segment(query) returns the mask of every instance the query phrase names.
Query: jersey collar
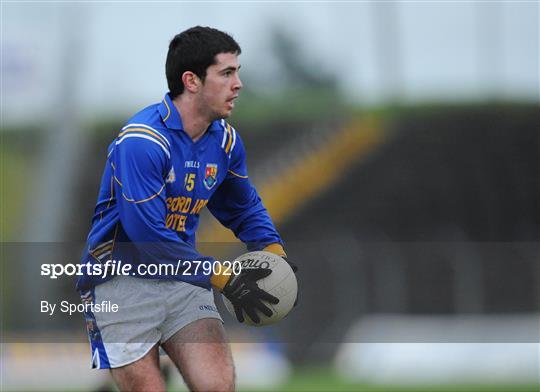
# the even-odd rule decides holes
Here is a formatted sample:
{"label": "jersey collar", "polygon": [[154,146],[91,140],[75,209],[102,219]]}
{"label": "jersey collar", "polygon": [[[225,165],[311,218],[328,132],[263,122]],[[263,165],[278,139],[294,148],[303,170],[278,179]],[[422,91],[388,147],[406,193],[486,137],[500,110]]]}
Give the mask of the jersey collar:
{"label": "jersey collar", "polygon": [[[163,121],[168,128],[178,130],[183,130],[183,125],[182,120],[180,114],[172,102],[170,97],[170,93],[167,93],[161,103],[159,104],[158,109]],[[211,123],[208,129],[210,131],[218,131],[221,129],[220,120],[216,120]]]}

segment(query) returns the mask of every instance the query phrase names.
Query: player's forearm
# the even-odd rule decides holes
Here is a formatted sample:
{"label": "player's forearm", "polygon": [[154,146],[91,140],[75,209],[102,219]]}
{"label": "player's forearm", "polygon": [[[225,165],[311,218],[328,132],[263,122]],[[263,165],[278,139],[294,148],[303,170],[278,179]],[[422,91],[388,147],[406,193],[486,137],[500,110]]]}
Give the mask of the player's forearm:
{"label": "player's forearm", "polygon": [[245,215],[244,219],[235,232],[235,235],[244,243],[245,243],[249,251],[261,250],[271,244],[278,244],[282,246],[283,242],[265,208],[261,204],[255,208],[251,209],[250,213]]}

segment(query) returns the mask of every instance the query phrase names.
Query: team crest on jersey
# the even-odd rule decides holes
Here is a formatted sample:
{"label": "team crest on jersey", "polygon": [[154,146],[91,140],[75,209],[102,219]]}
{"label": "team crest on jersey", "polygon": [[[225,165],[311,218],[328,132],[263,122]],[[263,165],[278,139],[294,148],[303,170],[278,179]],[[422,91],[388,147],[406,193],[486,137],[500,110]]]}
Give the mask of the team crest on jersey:
{"label": "team crest on jersey", "polygon": [[204,180],[203,180],[205,187],[209,190],[213,188],[217,182],[217,177],[218,165],[209,163],[206,166]]}
{"label": "team crest on jersey", "polygon": [[166,179],[166,183],[173,183],[176,179],[175,170],[174,172],[174,167],[171,167],[171,169]]}

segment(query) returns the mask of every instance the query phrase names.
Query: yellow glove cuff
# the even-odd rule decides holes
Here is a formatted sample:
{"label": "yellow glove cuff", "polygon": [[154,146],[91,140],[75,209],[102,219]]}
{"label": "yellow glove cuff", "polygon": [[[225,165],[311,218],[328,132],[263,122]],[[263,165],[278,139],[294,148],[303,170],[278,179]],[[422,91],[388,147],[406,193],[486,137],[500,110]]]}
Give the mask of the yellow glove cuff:
{"label": "yellow glove cuff", "polygon": [[218,272],[218,274],[213,274],[210,279],[210,282],[212,286],[222,291],[225,286],[229,280],[231,276],[231,273],[230,268],[226,268],[221,265],[222,264],[215,262],[220,265],[219,266],[215,265],[214,271]]}
{"label": "yellow glove cuff", "polygon": [[263,250],[264,251],[270,252],[282,257],[287,257],[287,256],[281,244],[277,243],[273,243],[265,247]]}

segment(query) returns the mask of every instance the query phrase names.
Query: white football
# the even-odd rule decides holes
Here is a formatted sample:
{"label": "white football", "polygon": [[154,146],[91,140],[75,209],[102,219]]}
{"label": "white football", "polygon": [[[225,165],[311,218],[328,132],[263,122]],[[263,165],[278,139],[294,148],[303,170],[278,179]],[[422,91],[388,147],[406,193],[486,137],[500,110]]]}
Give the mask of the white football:
{"label": "white football", "polygon": [[[272,316],[268,317],[263,314],[258,310],[256,311],[260,318],[260,322],[256,325],[244,311],[244,323],[253,326],[266,326],[276,323],[285,317],[292,309],[297,296],[297,280],[295,274],[289,264],[281,257],[273,253],[262,251],[255,251],[241,255],[236,259],[243,267],[254,268],[268,268],[273,271],[270,275],[257,281],[259,287],[279,299],[279,304],[273,304],[263,301],[273,312]],[[224,304],[231,315],[236,319],[234,308],[231,302],[223,295]]]}

